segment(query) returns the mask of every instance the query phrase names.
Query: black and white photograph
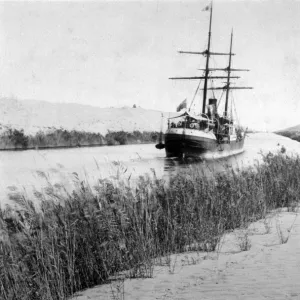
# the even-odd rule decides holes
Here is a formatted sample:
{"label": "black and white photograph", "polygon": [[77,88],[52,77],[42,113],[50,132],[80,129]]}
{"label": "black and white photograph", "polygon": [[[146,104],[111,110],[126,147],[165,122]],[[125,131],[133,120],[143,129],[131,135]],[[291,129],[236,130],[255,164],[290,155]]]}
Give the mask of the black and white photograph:
{"label": "black and white photograph", "polygon": [[300,0],[47,0],[0,0],[0,300],[243,300],[300,300],[300,14]]}

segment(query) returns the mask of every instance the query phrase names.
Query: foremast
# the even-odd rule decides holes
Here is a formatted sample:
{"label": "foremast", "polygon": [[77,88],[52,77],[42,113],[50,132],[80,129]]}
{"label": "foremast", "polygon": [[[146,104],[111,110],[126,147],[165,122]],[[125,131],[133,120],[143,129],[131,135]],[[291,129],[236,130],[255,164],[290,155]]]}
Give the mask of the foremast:
{"label": "foremast", "polygon": [[209,10],[210,12],[210,17],[208,35],[208,43],[207,48],[206,50],[201,52],[185,51],[179,51],[179,53],[184,54],[195,54],[207,56],[206,57],[205,69],[199,69],[204,71],[204,76],[182,77],[174,77],[168,78],[174,80],[179,79],[183,80],[185,79],[189,80],[198,79],[204,79],[203,95],[202,104],[202,114],[205,114],[206,112],[207,95],[207,91],[211,89],[212,88],[208,88],[208,80],[211,79],[227,79],[240,78],[237,76],[230,76],[230,74],[226,76],[209,76],[210,71],[221,70],[226,70],[224,69],[210,69],[209,66],[210,56],[213,55],[229,55],[231,56],[236,54],[230,53],[232,54],[227,53],[211,52],[211,42],[212,30],[211,32],[212,24],[212,18],[213,6],[211,2],[211,4],[203,10]]}
{"label": "foremast", "polygon": [[210,52],[211,38],[211,34],[212,16],[212,2],[210,5],[210,20],[209,24],[208,41],[208,46],[206,51],[206,61],[205,74],[204,85],[203,98],[202,109],[202,113],[205,114],[206,103],[207,97],[207,87],[208,83],[209,67]]}
{"label": "foremast", "polygon": [[228,113],[228,103],[229,99],[230,83],[231,65],[232,49],[233,31],[232,29],[231,34],[230,45],[229,58],[229,62],[227,76],[227,82],[226,97],[225,104],[224,117],[226,117],[227,119]]}

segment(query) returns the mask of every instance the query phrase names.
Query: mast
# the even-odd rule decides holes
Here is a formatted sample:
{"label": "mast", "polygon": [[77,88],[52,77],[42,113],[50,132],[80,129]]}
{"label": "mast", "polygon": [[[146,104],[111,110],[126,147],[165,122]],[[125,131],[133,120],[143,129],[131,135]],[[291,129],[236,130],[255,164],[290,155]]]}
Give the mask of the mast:
{"label": "mast", "polygon": [[230,81],[231,65],[232,49],[233,32],[233,30],[232,29],[231,36],[230,47],[229,58],[229,62],[227,76],[227,81],[226,98],[225,107],[224,116],[227,117],[228,111],[228,103],[230,87]]}
{"label": "mast", "polygon": [[202,113],[205,113],[206,102],[207,94],[207,86],[209,71],[209,66],[210,50],[211,34],[212,16],[212,2],[210,5],[210,20],[208,38],[208,46],[206,56],[207,54],[206,59],[205,76],[204,86],[203,99]]}
{"label": "mast", "polygon": [[[231,58],[235,55],[232,51],[233,31],[231,32],[230,53],[214,52],[210,52],[211,42],[211,37],[212,15],[212,1],[210,7],[210,16],[208,38],[208,45],[207,50],[199,52],[200,51],[177,51],[181,54],[198,55],[202,55],[206,56],[206,60],[205,69],[198,69],[204,71],[205,71],[204,76],[180,77],[172,77],[168,79],[175,80],[195,80],[204,79],[204,82],[203,93],[202,113],[206,114],[205,113],[206,104],[207,96],[207,90],[226,90],[225,116],[227,116],[228,108],[229,90],[238,89],[252,89],[252,87],[242,87],[230,86],[230,79],[240,78],[237,76],[231,76],[231,72],[240,71],[250,71],[247,69],[235,69],[231,68]],[[221,56],[228,55],[229,57],[229,66],[225,68],[209,68],[209,60],[211,55]],[[225,86],[219,87],[208,87],[208,79],[227,79]],[[227,74],[227,76],[209,76],[210,71],[225,71]]]}

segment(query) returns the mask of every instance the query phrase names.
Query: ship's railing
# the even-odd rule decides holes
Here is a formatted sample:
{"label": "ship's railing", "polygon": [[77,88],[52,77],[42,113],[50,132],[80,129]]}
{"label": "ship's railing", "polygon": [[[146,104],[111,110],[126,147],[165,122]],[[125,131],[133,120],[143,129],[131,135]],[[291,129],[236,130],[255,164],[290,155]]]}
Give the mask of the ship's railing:
{"label": "ship's railing", "polygon": [[199,120],[187,117],[186,117],[183,119],[176,122],[174,121],[168,122],[168,128],[183,128],[187,129],[210,130],[214,128],[215,126],[214,121],[210,119],[209,118],[206,114],[202,114],[201,117],[206,119],[204,120]]}

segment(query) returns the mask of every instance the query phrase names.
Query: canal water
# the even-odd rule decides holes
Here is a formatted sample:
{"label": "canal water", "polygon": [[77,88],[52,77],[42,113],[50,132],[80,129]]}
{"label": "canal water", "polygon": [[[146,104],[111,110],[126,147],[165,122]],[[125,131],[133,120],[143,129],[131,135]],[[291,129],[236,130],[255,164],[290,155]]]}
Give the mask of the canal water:
{"label": "canal water", "polygon": [[200,168],[207,168],[214,169],[218,171],[224,169],[224,165],[244,167],[249,166],[262,161],[262,153],[281,151],[280,150],[283,145],[289,153],[296,153],[300,154],[300,143],[281,136],[270,133],[255,133],[248,136],[245,142],[245,151],[241,154],[229,158],[216,161],[211,161],[207,163],[199,162],[193,162],[183,163],[176,159],[166,158],[164,150],[157,150],[153,144],[97,147],[85,148],[56,149],[42,150],[12,151],[6,151],[0,152],[0,203],[1,207],[5,204],[10,202],[8,198],[8,194],[17,189],[30,193],[33,189],[39,190],[48,184],[61,184],[70,189],[74,178],[77,174],[80,180],[87,180],[92,183],[99,179],[108,177],[115,178],[119,176],[123,178],[132,179],[136,178],[147,173],[153,175],[154,172],[157,177],[168,177],[183,169],[188,167],[193,164]]}

